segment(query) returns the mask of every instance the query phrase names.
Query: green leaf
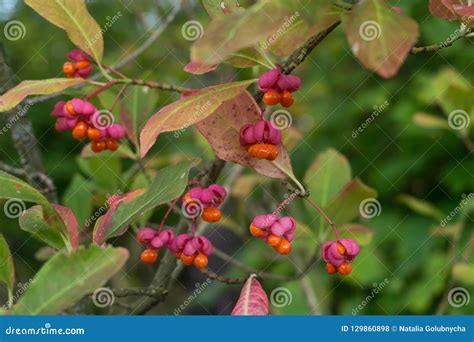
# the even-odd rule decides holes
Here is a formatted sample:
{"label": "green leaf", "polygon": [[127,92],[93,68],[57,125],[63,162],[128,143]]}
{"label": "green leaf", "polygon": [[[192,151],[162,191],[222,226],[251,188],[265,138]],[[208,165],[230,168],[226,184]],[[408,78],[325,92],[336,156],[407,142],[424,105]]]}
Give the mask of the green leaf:
{"label": "green leaf", "polygon": [[51,227],[45,220],[42,206],[36,205],[26,210],[19,218],[19,224],[21,229],[30,233],[36,238],[57,249],[65,248],[65,243],[63,235],[58,231]]}
{"label": "green leaf", "polygon": [[339,228],[341,238],[351,238],[355,240],[359,245],[364,246],[369,245],[373,238],[374,233],[371,229],[360,224],[342,224]]}
{"label": "green leaf", "polygon": [[328,213],[333,220],[337,225],[349,222],[360,216],[359,207],[361,202],[368,198],[376,198],[377,194],[375,190],[371,188],[358,179],[354,179],[347,183],[328,205],[327,208]]}
{"label": "green leaf", "polygon": [[14,284],[15,275],[14,272],[14,268],[13,259],[8,245],[2,234],[0,234],[0,281],[6,285],[8,291],[9,301],[12,297],[12,293]]}
{"label": "green leaf", "polygon": [[320,154],[316,158],[307,170],[303,179],[307,186],[313,200],[324,209],[339,191],[351,180],[351,169],[346,157],[341,154],[336,150],[331,148]]}
{"label": "green leaf", "polygon": [[243,12],[230,14],[214,18],[211,22],[205,29],[205,33],[203,37],[194,43],[191,49],[191,60],[201,62],[209,65],[221,63],[229,58],[231,54],[242,49],[251,47],[264,40],[279,29],[284,22],[284,17],[292,14],[288,7],[284,3],[279,1],[261,0]]}
{"label": "green leaf", "polygon": [[172,131],[186,128],[204,119],[213,113],[224,102],[235,97],[244,91],[248,86],[256,81],[256,79],[249,80],[231,83],[221,84],[202,89],[182,98],[175,102],[163,108],[149,119],[140,135],[140,154],[142,158],[144,157],[155,142],[160,133]]}
{"label": "green leaf", "polygon": [[414,123],[419,126],[424,128],[431,129],[449,129],[448,123],[445,119],[429,114],[420,112],[416,112],[413,118]]}
{"label": "green leaf", "polygon": [[63,198],[63,202],[67,207],[71,208],[77,218],[79,225],[79,231],[84,227],[86,221],[90,216],[92,212],[92,205],[91,200],[92,194],[92,190],[88,181],[83,177],[79,174],[75,174],[72,179],[71,182],[65,192]]}
{"label": "green leaf", "polygon": [[252,67],[258,65],[262,65],[268,67],[270,67],[265,60],[261,53],[255,48],[248,48],[236,52],[231,54],[231,56],[226,62],[238,68],[247,68]]}
{"label": "green leaf", "polygon": [[232,13],[242,13],[245,9],[239,5],[239,2],[234,0],[201,0],[200,2],[208,14],[212,18],[217,17]]}
{"label": "green leaf", "polygon": [[[23,101],[28,95],[42,95],[56,93],[73,86],[86,82],[83,78],[54,78],[53,79],[37,80],[29,80],[23,81],[16,86],[12,88],[0,97],[0,112],[4,112],[13,108]],[[29,106],[27,103],[25,107]]]}
{"label": "green leaf", "polygon": [[441,220],[444,216],[441,210],[437,208],[432,204],[424,200],[419,199],[410,195],[402,194],[397,197],[398,201],[406,206],[415,212],[424,216],[433,218],[437,221]]}
{"label": "green leaf", "polygon": [[113,215],[105,215],[98,220],[94,228],[94,242],[100,244],[119,232],[123,232],[129,224],[148,211],[163,203],[171,201],[181,195],[187,185],[189,172],[195,161],[185,161],[177,164],[160,169],[152,184],[144,194],[127,202],[120,202],[114,210]]}
{"label": "green leaf", "polygon": [[77,162],[82,171],[87,175],[92,178],[96,186],[104,191],[115,192],[121,185],[121,160],[116,157],[106,156],[103,152],[87,158],[79,157],[77,158]]}
{"label": "green leaf", "polygon": [[466,286],[474,286],[474,266],[473,264],[465,263],[458,263],[454,265],[452,272],[453,278],[461,283]]}
{"label": "green leaf", "polygon": [[16,315],[53,315],[61,312],[74,304],[84,296],[105,284],[125,263],[129,255],[127,249],[110,247],[104,248],[93,245],[86,249],[82,247],[74,253],[69,254],[59,253],[53,256],[38,272],[24,294],[13,308],[12,313]]}
{"label": "green leaf", "polygon": [[367,0],[354,5],[352,11],[348,11],[342,15],[342,21],[347,39],[354,54],[366,67],[377,72],[381,76],[387,78],[394,76],[406,58],[419,35],[417,22],[410,18],[398,13],[384,0]]}
{"label": "green leaf", "polygon": [[26,4],[51,23],[65,30],[70,40],[82,50],[92,57],[100,64],[103,54],[103,42],[102,31],[100,27],[88,11],[84,0],[51,0],[46,2],[42,0],[25,0]]}

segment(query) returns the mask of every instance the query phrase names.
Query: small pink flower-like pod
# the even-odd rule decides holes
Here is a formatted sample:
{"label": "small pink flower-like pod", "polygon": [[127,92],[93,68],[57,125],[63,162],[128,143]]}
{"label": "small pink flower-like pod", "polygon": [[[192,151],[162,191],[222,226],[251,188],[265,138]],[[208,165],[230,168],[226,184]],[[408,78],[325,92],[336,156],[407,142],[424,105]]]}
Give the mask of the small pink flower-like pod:
{"label": "small pink flower-like pod", "polygon": [[281,74],[281,71],[279,67],[276,68],[262,74],[259,78],[258,82],[259,88],[262,91],[266,91],[270,90],[275,89],[275,85],[276,86]]}
{"label": "small pink flower-like pod", "polygon": [[158,232],[157,233],[151,242],[151,246],[156,249],[158,249],[162,247],[163,246],[169,245],[173,240],[174,236],[174,234],[172,230],[167,229],[162,231]]}
{"label": "small pink flower-like pod", "polygon": [[96,112],[97,110],[95,106],[89,102],[85,101],[84,100],[83,109],[82,107],[82,112],[81,114],[85,116],[90,116]]}
{"label": "small pink flower-like pod", "polygon": [[271,232],[273,235],[285,237],[284,238],[289,241],[292,241],[294,237],[294,233],[296,225],[296,223],[294,219],[290,216],[286,216],[279,218],[271,227]]}
{"label": "small pink flower-like pod", "polygon": [[278,80],[277,84],[279,88],[283,91],[288,91],[293,92],[300,89],[301,85],[301,80],[298,76],[292,75],[286,75],[282,74]]}
{"label": "small pink flower-like pod", "polygon": [[202,190],[200,198],[199,198],[202,203],[203,204],[207,207],[208,206],[211,204],[214,197],[214,193],[210,190],[207,188]]}
{"label": "small pink flower-like pod", "polygon": [[[54,117],[61,117],[65,116],[64,109],[64,107],[66,103],[65,101],[60,101],[55,104],[54,108],[51,113],[51,116]],[[67,114],[69,114],[68,112]]]}
{"label": "small pink flower-like pod", "polygon": [[279,145],[282,138],[281,131],[273,126],[269,121],[264,120],[260,120],[254,125],[254,129],[253,134],[254,134],[254,138],[257,142],[266,143],[274,145]]}
{"label": "small pink flower-like pod", "polygon": [[107,128],[107,134],[112,138],[117,139],[121,139],[125,137],[125,130],[121,125],[117,124],[112,124],[111,126]]}
{"label": "small pink flower-like pod", "polygon": [[265,230],[269,228],[276,222],[277,222],[278,218],[276,215],[272,214],[261,214],[263,215],[258,215],[253,218],[252,224],[256,227]]}
{"label": "small pink flower-like pod", "polygon": [[358,255],[360,251],[360,247],[358,245],[355,240],[349,238],[345,238],[337,241],[344,246],[345,250],[346,259],[347,261],[351,261]]}
{"label": "small pink flower-like pod", "polygon": [[192,238],[189,234],[183,233],[174,238],[170,245],[170,250],[173,252],[182,252],[187,242],[188,241],[192,239]]}
{"label": "small pink flower-like pod", "polygon": [[[359,247],[354,240],[349,238],[333,241],[328,241],[323,244],[322,251],[323,260],[331,264],[336,267],[340,266],[343,262],[348,261],[348,262],[352,261],[359,252]],[[345,251],[343,254],[341,254],[338,247],[338,242],[344,247]]]}
{"label": "small pink flower-like pod", "polygon": [[253,144],[257,143],[256,139],[254,138],[253,129],[253,125],[251,124],[247,124],[243,126],[242,126],[240,130],[240,145],[243,146],[253,145]]}
{"label": "small pink flower-like pod", "polygon": [[140,229],[137,234],[137,240],[140,242],[148,245],[155,237],[157,232],[153,229],[148,227],[144,227]]}
{"label": "small pink flower-like pod", "polygon": [[59,132],[64,132],[70,130],[71,128],[68,123],[69,120],[68,119],[63,117],[59,117],[56,122],[55,125],[55,129]]}
{"label": "small pink flower-like pod", "polygon": [[68,59],[75,62],[79,62],[84,60],[91,61],[87,54],[80,50],[76,49],[71,51],[70,51],[68,55],[67,56]]}
{"label": "small pink flower-like pod", "polygon": [[83,78],[87,78],[85,77],[89,76],[93,69],[93,65],[92,64],[87,67],[82,69],[78,69],[75,73],[75,76],[79,76]]}
{"label": "small pink flower-like pod", "polygon": [[[81,115],[82,113],[83,108],[84,104],[84,100],[76,98],[74,98],[70,100],[70,102],[72,106],[74,111],[77,115]],[[65,116],[69,116],[71,114],[67,112],[66,107],[65,105],[64,108],[63,108]]]}
{"label": "small pink flower-like pod", "polygon": [[208,256],[212,254],[212,250],[213,250],[212,244],[206,237],[202,236],[197,236],[199,237],[195,237],[193,240],[196,245],[198,250]]}
{"label": "small pink flower-like pod", "polygon": [[214,207],[217,207],[223,203],[227,195],[225,188],[218,184],[211,184],[207,189],[212,192],[213,196],[210,205]]}

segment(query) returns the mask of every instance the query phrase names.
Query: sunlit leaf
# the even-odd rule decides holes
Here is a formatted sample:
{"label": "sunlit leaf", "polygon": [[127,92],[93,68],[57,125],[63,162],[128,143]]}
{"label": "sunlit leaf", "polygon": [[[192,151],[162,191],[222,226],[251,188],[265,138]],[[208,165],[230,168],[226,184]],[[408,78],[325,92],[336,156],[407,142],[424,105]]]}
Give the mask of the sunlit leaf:
{"label": "sunlit leaf", "polygon": [[240,296],[231,314],[232,315],[245,316],[268,315],[269,311],[269,303],[268,298],[266,294],[261,285],[257,279],[255,274],[252,274],[247,280],[242,288]]}

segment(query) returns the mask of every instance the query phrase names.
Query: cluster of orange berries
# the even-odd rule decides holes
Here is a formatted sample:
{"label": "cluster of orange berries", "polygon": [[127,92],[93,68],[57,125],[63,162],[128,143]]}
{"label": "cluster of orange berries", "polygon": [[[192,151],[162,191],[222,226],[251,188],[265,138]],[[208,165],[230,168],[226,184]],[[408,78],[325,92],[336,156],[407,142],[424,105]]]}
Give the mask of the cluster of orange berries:
{"label": "cluster of orange berries", "polygon": [[89,102],[78,98],[75,98],[67,102],[61,101],[56,104],[51,114],[52,116],[58,118],[55,127],[58,132],[68,131],[72,131],[72,136],[76,139],[81,141],[87,138],[91,140],[91,150],[97,153],[106,150],[116,151],[119,146],[117,140],[122,139],[125,135],[125,130],[120,124],[113,124],[113,118],[111,113],[107,111],[100,111],[93,105]]}
{"label": "cluster of orange berries", "polygon": [[295,220],[290,216],[279,217],[274,214],[265,214],[263,215],[257,215],[253,220],[249,228],[251,235],[260,238],[279,253],[285,255],[289,254],[292,249],[291,241],[293,240],[296,226]]}
{"label": "cluster of orange berries", "polygon": [[292,93],[300,88],[301,84],[300,78],[294,75],[286,75],[282,73],[281,69],[278,65],[277,67],[261,75],[258,82],[260,90],[264,92],[263,101],[266,105],[273,106],[279,103],[286,108],[293,106],[294,100]]}
{"label": "cluster of orange berries", "polygon": [[92,72],[93,66],[91,60],[85,53],[80,50],[72,50],[68,55],[69,62],[64,63],[63,67],[63,71],[67,77],[71,78],[78,77],[86,78]]}
{"label": "cluster of orange berries", "polygon": [[212,244],[206,237],[202,236],[195,236],[188,234],[180,234],[174,239],[170,245],[170,249],[177,258],[186,266],[194,265],[197,269],[205,269],[208,264],[208,257],[212,252]]}
{"label": "cluster of orange berries", "polygon": [[190,190],[183,198],[183,210],[185,215],[191,218],[195,218],[200,215],[203,220],[207,222],[213,223],[217,222],[221,219],[222,215],[221,211],[217,208],[223,203],[227,195],[225,188],[217,184],[213,184],[206,188],[197,187]]}
{"label": "cluster of orange berries", "polygon": [[345,238],[332,241],[328,241],[323,244],[322,251],[322,255],[323,259],[326,263],[326,272],[329,274],[333,274],[338,273],[342,275],[348,275],[352,272],[352,268],[351,263],[358,254],[360,250],[358,245],[355,240],[349,238]]}

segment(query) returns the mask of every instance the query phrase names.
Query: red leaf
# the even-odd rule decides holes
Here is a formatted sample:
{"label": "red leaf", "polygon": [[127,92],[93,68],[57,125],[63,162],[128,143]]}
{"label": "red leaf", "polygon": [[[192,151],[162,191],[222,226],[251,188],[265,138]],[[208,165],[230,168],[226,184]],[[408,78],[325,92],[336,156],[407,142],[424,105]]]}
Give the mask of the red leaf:
{"label": "red leaf", "polygon": [[240,128],[245,124],[257,122],[260,118],[260,109],[251,95],[246,91],[238,96],[224,103],[210,116],[195,125],[200,132],[208,141],[219,158],[253,168],[259,173],[266,176],[276,178],[284,178],[293,176],[290,158],[288,152],[284,146],[280,145],[279,155],[276,160],[272,162],[251,157],[244,148],[240,145],[239,140]]}
{"label": "red leaf", "polygon": [[261,315],[269,315],[269,303],[268,298],[261,285],[257,279],[255,274],[252,274],[245,283],[243,287],[239,298],[233,310],[232,311],[231,315],[248,315],[252,316]]}
{"label": "red leaf", "polygon": [[197,75],[201,75],[207,73],[216,69],[217,68],[217,64],[211,65],[207,65],[198,61],[194,61],[192,60],[184,67],[184,71],[188,72],[189,73]]}
{"label": "red leaf", "polygon": [[71,246],[74,250],[78,248],[78,223],[76,218],[74,214],[70,208],[55,204],[52,205],[63,221],[68,233],[69,239]]}
{"label": "red leaf", "polygon": [[[143,189],[139,189],[127,193],[121,196],[117,196],[108,202],[109,208],[107,212],[97,220],[94,227],[93,236],[93,242],[99,245],[103,244],[108,231],[111,227],[112,223],[112,217],[116,210],[122,203],[126,203],[142,195],[146,191]],[[126,232],[128,228],[127,226],[121,230],[115,233],[113,236],[119,236]]]}
{"label": "red leaf", "polygon": [[[445,5],[446,1],[442,0],[430,0],[429,3],[429,8],[432,15],[436,17],[442,18],[446,20],[455,20],[457,19],[456,15],[450,6]],[[453,0],[448,0],[451,1]]]}
{"label": "red leaf", "polygon": [[347,38],[353,52],[362,63],[368,68],[375,71],[384,78],[388,78],[394,76],[406,58],[419,35],[418,24],[412,19],[396,12],[383,0],[367,0],[354,6],[353,11],[342,14],[342,20]]}

